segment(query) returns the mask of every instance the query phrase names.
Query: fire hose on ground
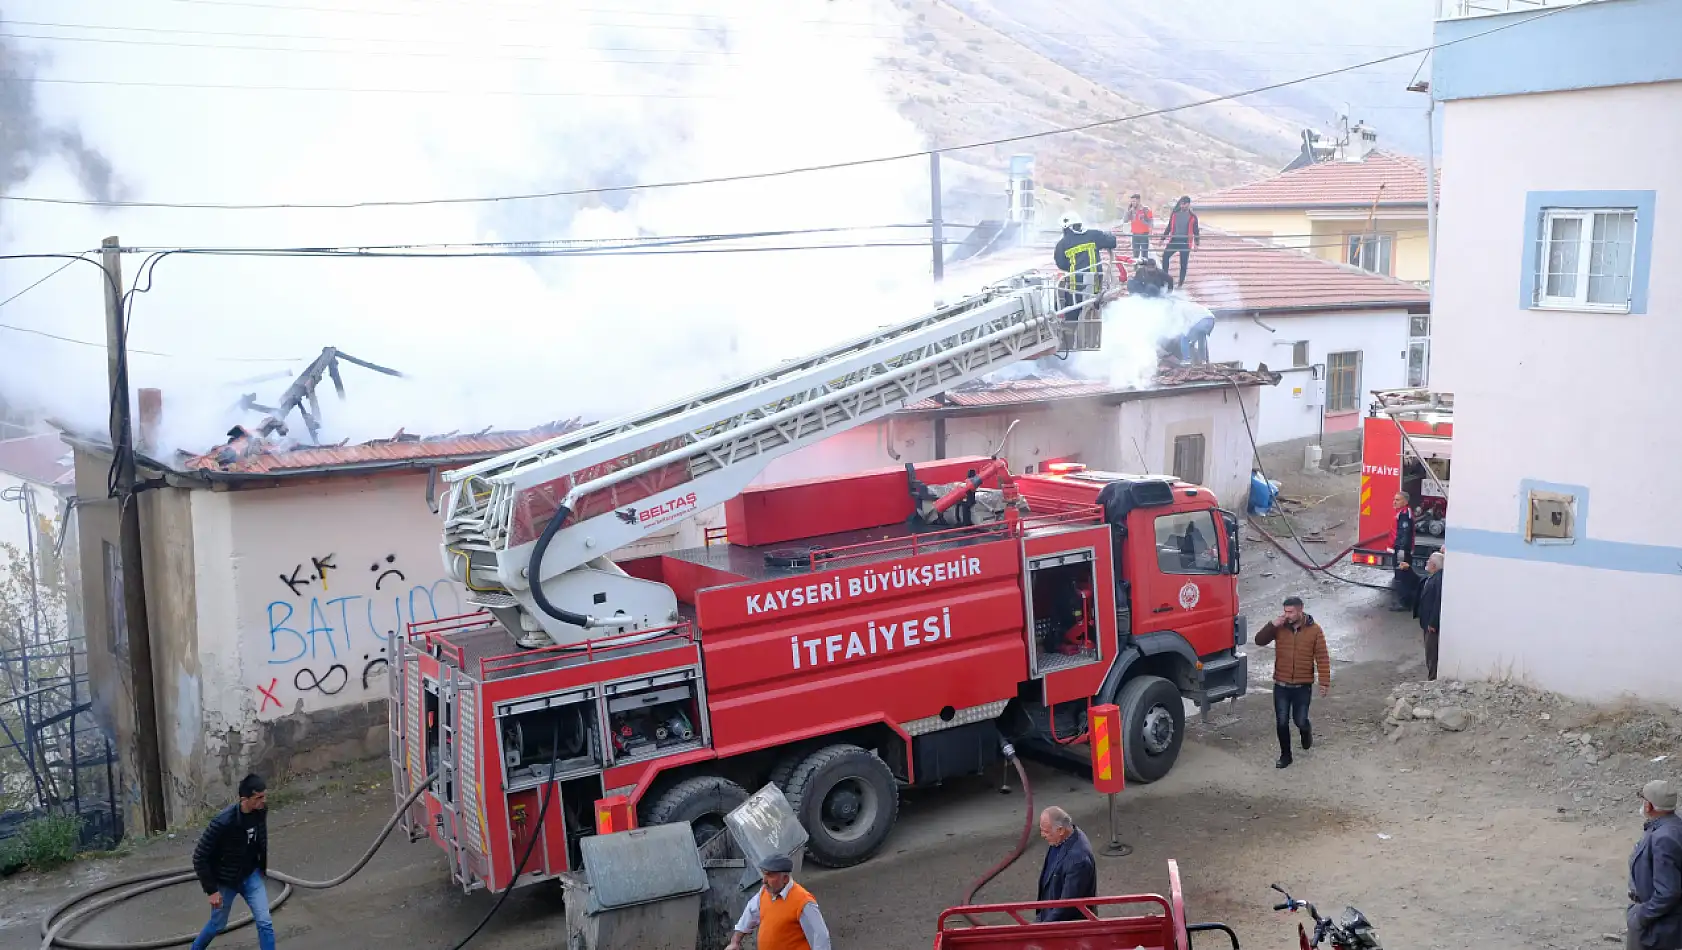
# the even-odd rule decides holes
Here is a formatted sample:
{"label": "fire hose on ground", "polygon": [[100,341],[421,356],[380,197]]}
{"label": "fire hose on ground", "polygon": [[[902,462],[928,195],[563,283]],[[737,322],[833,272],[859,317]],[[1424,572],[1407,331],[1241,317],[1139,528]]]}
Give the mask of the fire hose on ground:
{"label": "fire hose on ground", "polygon": [[[121,903],[162,888],[199,880],[191,866],[164,869],[117,879],[82,892],[50,909],[42,919],[40,950],[51,950],[55,946],[69,950],[158,950],[192,943],[198,936],[197,932],[139,941],[105,942],[83,941],[59,936],[60,932],[85,922],[88,918]],[[295,889],[326,890],[347,882],[367,865],[398,824],[403,814],[436,779],[437,771],[424,778],[392,814],[368,848],[346,871],[323,881],[310,881],[270,868],[265,876],[282,883],[281,892],[270,903],[271,913],[287,901]],[[514,888],[506,888],[487,914],[469,934],[450,949],[459,950],[476,937],[501,907]],[[550,806],[558,758],[553,760],[536,822],[540,828]],[[515,881],[522,874],[542,836],[534,833],[514,873]],[[249,913],[229,921],[219,933],[226,933],[252,923],[253,919]],[[85,904],[90,898],[121,889],[119,893]],[[555,738],[558,747],[558,726]]]}
{"label": "fire hose on ground", "polygon": [[970,888],[964,900],[964,905],[973,905],[976,896],[985,885],[1017,861],[1026,852],[1036,820],[1032,787],[1028,776],[1012,745],[1008,742],[1002,742],[1001,752],[1014,767],[1024,792],[1025,806],[1025,815],[1023,827],[1018,842],[1009,855],[984,873]]}
{"label": "fire hose on ground", "polygon": [[[59,936],[60,932],[108,908],[156,890],[197,880],[196,873],[190,866],[164,869],[117,879],[82,892],[50,909],[42,920],[42,950],[50,950],[54,945],[69,950],[160,950],[193,942],[198,933],[182,934],[149,940],[107,943],[77,940]],[[364,868],[396,827],[403,814],[437,778],[434,772],[421,782],[392,814],[366,851],[343,873],[323,881],[305,880],[278,870],[269,870],[266,876],[282,883],[282,890],[270,904],[271,912],[287,901],[295,888],[323,890],[343,884]],[[230,920],[221,932],[225,933],[253,923],[248,912],[242,917]],[[127,888],[119,893],[88,904],[83,903],[101,894]]]}

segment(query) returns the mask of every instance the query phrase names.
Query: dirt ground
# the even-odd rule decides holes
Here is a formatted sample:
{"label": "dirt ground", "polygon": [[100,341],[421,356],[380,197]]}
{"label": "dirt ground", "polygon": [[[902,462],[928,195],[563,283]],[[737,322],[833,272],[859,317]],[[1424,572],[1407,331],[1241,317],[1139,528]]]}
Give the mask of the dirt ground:
{"label": "dirt ground", "polygon": [[[1337,668],[1331,697],[1313,701],[1316,745],[1287,770],[1276,770],[1266,649],[1251,648],[1254,693],[1193,725],[1178,766],[1159,784],[1128,789],[1120,799],[1121,838],[1136,849],[1126,858],[1100,857],[1100,893],[1166,891],[1166,859],[1179,860],[1193,918],[1225,921],[1249,947],[1294,946],[1296,918],[1271,912],[1273,881],[1333,912],[1347,903],[1363,909],[1391,948],[1587,948],[1621,929],[1628,852],[1640,830],[1635,789],[1682,758],[1682,718],[1664,710],[1595,710],[1530,692],[1515,684],[1401,685],[1423,677],[1418,630],[1409,616],[1387,611],[1384,593],[1316,579],[1252,543],[1246,550],[1244,596],[1253,629],[1271,615],[1286,592],[1301,593],[1332,637]],[[806,872],[802,880],[817,895],[839,947],[927,948],[938,912],[959,902],[975,876],[1009,851],[1023,825],[1022,790],[1001,794],[995,777],[906,792],[899,824],[884,853],[857,869]],[[387,846],[361,875],[334,891],[303,893],[276,914],[279,943],[293,950],[340,950],[348,940],[367,948],[441,948],[473,928],[493,899],[454,890],[437,848],[398,841]],[[393,806],[381,762],[285,791],[270,820],[273,865],[311,878],[335,874],[369,842]],[[0,950],[34,948],[40,913],[78,887],[149,869],[186,863],[196,828],[138,846],[130,854],[0,882]],[[124,940],[197,929],[206,910],[201,895],[185,886],[105,916],[77,936]],[[478,941],[505,950],[556,946],[563,932],[558,892],[539,888],[515,894]],[[1269,468],[1292,498],[1326,501],[1297,513],[1299,531],[1326,530],[1328,558],[1353,536],[1353,477],[1291,477],[1278,463]],[[1099,846],[1107,839],[1105,802],[1080,778],[1030,765],[1036,806],[1063,804]],[[1045,846],[1036,837],[1028,853],[981,894],[983,900],[1030,899]],[[1454,733],[1426,718],[1395,728],[1398,699],[1408,713],[1454,705],[1466,711],[1467,728]],[[247,929],[219,940],[218,947],[254,947]],[[1345,566],[1347,576],[1382,583],[1383,576]]]}

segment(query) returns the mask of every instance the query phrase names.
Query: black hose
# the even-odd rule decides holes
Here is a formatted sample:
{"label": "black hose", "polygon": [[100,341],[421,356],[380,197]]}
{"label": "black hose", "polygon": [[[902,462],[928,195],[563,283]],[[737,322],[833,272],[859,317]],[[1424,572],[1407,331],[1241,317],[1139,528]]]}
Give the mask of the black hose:
{"label": "black hose", "polygon": [[[52,907],[42,918],[40,950],[48,950],[55,945],[70,950],[160,950],[193,942],[199,934],[191,933],[143,941],[106,943],[72,940],[58,935],[60,931],[71,929],[95,913],[143,894],[198,879],[192,867],[164,869],[114,880],[82,892]],[[336,877],[322,881],[303,880],[278,870],[268,870],[267,876],[282,883],[282,891],[271,903],[271,911],[279,908],[292,894],[294,886],[307,889],[325,889],[338,886],[362,870],[395,828],[404,813],[437,776],[435,772],[423,780],[393,813],[370,846],[351,867]],[[229,923],[220,932],[225,933],[252,923],[248,914]],[[129,889],[90,904],[79,906],[92,897],[121,888]]]}
{"label": "black hose", "polygon": [[527,570],[530,587],[535,603],[544,613],[564,623],[586,628],[592,626],[593,618],[557,607],[547,598],[542,585],[541,565],[548,547],[571,511],[565,504],[560,504],[540,535],[533,549]]}
{"label": "black hose", "polygon": [[1023,788],[1025,797],[1025,816],[1023,828],[1017,844],[1008,856],[983,874],[970,888],[964,901],[965,906],[972,905],[976,895],[985,885],[1017,861],[1027,849],[1035,822],[1034,802],[1032,788],[1027,774],[1012,745],[1006,741],[1002,746],[1002,752],[1015,769]]}
{"label": "black hose", "polygon": [[494,904],[473,930],[453,946],[450,950],[461,950],[478,935],[501,908],[513,890],[542,837],[544,820],[551,804],[559,760],[558,750],[560,735],[560,727],[557,719],[554,731],[552,747],[554,756],[551,760],[551,766],[530,843],[515,869],[507,887],[502,892]]}

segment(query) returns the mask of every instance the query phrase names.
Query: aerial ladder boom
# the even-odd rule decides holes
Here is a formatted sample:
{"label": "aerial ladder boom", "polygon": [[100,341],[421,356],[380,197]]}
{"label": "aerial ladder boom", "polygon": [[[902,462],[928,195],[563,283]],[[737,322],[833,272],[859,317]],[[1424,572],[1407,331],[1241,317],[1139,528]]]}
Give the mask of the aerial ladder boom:
{"label": "aerial ladder boom", "polygon": [[449,576],[468,587],[468,601],[489,610],[527,646],[576,642],[606,633],[659,627],[678,621],[676,597],[665,584],[629,577],[607,558],[608,553],[735,497],[776,458],[1017,362],[1053,354],[1069,342],[1051,284],[1024,274],[951,305],[656,409],[578,430],[444,475],[449,487],[444,513],[443,555]]}

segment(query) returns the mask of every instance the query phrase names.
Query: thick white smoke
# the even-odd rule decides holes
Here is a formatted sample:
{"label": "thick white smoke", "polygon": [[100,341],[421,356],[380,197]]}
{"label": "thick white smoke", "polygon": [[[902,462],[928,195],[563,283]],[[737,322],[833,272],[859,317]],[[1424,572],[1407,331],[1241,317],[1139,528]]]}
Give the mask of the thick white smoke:
{"label": "thick white smoke", "polygon": [[[902,35],[893,6],[872,0],[637,0],[636,6],[359,0],[358,13],[329,12],[340,0],[302,7],[209,0],[152,0],[116,6],[12,0],[8,20],[88,24],[126,29],[31,28],[32,33],[124,42],[42,42],[41,108],[109,156],[130,200],[222,202],[332,202],[501,194],[730,175],[917,150],[924,144],[883,87],[879,54]],[[165,443],[202,452],[236,419],[227,410],[242,391],[272,402],[288,380],[248,381],[308,361],[326,344],[408,373],[401,382],[347,367],[348,402],[340,406],[324,386],[325,440],[525,426],[576,415],[596,418],[648,405],[922,311],[933,297],[926,246],[867,249],[549,260],[324,260],[174,256],[161,261],[152,291],[137,298],[130,346],[171,355],[133,357],[132,384],[165,390]],[[331,211],[100,210],[6,202],[0,232],[7,252],[83,250],[114,233],[128,246],[304,246],[622,238],[918,223],[928,217],[926,159],[804,175],[569,199]],[[105,420],[104,351],[0,330],[0,392],[9,400],[99,431]],[[103,341],[101,287],[93,269],[79,264],[4,309],[5,322],[91,341]],[[763,245],[918,241],[925,232],[909,229],[767,239]],[[77,195],[73,168],[46,162],[14,194]],[[0,296],[12,293],[58,264],[29,262],[0,268]]]}
{"label": "thick white smoke", "polygon": [[1212,316],[1211,310],[1177,289],[1161,298],[1136,295],[1122,296],[1102,309],[1102,350],[1071,354],[1068,365],[1071,372],[1084,378],[1104,380],[1116,387],[1147,388],[1154,382],[1158,366],[1158,341],[1182,335],[1201,319]]}

